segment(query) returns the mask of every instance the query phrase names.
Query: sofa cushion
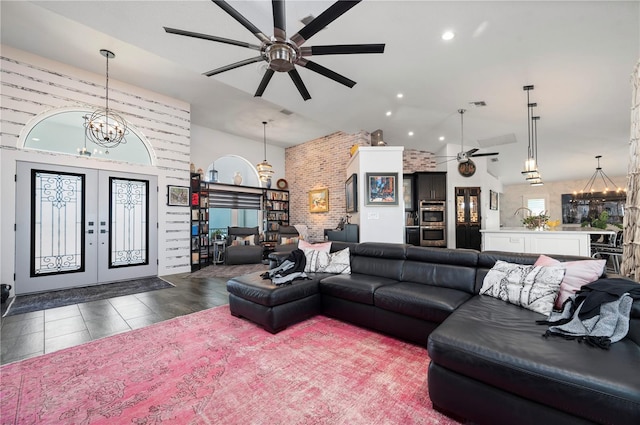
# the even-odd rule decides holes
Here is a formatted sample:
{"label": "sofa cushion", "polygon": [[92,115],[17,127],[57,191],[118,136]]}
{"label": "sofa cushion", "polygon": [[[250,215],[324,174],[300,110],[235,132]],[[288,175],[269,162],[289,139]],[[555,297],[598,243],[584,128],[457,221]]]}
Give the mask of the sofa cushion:
{"label": "sofa cushion", "polygon": [[[539,257],[539,254],[535,254],[515,253],[499,251],[484,251],[478,253],[478,260],[476,278],[476,293],[478,293],[483,283],[485,277],[489,270],[494,266],[496,261],[500,260],[508,262],[529,265],[533,265]],[[587,260],[592,259],[589,257],[574,256],[564,255],[554,255],[556,254],[550,256],[562,262],[569,261]]]}
{"label": "sofa cushion", "polygon": [[548,316],[552,311],[554,302],[557,296],[562,279],[566,270],[560,266],[552,266],[548,267],[523,265],[505,262],[499,260],[485,277],[480,294],[488,295]]}
{"label": "sofa cushion", "polygon": [[640,423],[640,379],[635,371],[640,363],[640,349],[629,337],[611,345],[609,350],[597,349],[573,340],[558,338],[542,338],[547,326],[536,324],[536,320],[543,320],[545,316],[490,297],[480,295],[474,297],[454,311],[429,337],[428,349],[431,360],[445,368],[520,396],[599,423],[611,422],[612,414],[619,415],[619,423]]}
{"label": "sofa cushion", "polygon": [[351,274],[350,261],[350,253],[349,248],[344,248],[346,249],[332,253],[307,249],[301,250],[305,253],[306,262],[304,271],[308,273],[311,272],[319,272],[341,274]]}
{"label": "sofa cushion", "polygon": [[299,240],[298,243],[298,248],[301,249],[306,250],[304,249],[326,252],[330,252],[332,242],[315,243],[311,243],[304,240]]}
{"label": "sofa cushion", "polygon": [[303,280],[296,280],[290,285],[275,286],[269,279],[263,279],[260,272],[255,272],[233,278],[227,281],[227,290],[228,292],[241,298],[264,306],[271,307],[291,302],[310,296],[319,292],[318,285],[320,280],[329,274],[314,274],[311,279]]}
{"label": "sofa cushion", "polygon": [[606,263],[606,260],[589,260],[561,262],[545,255],[540,255],[534,265],[547,266],[551,266],[560,265],[566,269],[564,277],[561,283],[559,292],[554,305],[555,309],[561,309],[563,304],[570,296],[574,294],[583,286],[596,280],[603,275]]}
{"label": "sofa cushion", "polygon": [[408,260],[404,262],[402,274],[402,281],[414,282],[418,283],[431,285],[463,291],[469,294],[478,294],[475,291],[475,281],[476,271],[475,267],[460,266],[453,264],[439,264],[435,263],[412,261]]}
{"label": "sofa cushion", "polygon": [[441,322],[457,308],[473,296],[469,293],[448,288],[411,282],[401,282],[393,284],[386,285],[377,289],[374,295],[374,302],[376,307],[424,320],[437,323]]}
{"label": "sofa cushion", "polygon": [[397,283],[396,280],[378,276],[359,274],[349,274],[331,275],[322,279],[320,283],[320,292],[334,297],[370,305],[374,305],[374,292],[382,286]]}

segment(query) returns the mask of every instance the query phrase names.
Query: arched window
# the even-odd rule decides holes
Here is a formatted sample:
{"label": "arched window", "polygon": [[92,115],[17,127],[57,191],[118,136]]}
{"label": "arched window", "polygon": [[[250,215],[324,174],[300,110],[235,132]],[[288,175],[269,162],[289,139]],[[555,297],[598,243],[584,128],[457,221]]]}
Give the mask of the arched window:
{"label": "arched window", "polygon": [[234,179],[238,173],[242,178],[242,186],[260,187],[261,185],[255,166],[243,157],[235,155],[226,155],[217,159],[211,164],[208,167],[205,176],[205,180],[209,180],[210,171],[215,168],[218,176],[218,183],[235,184]]}
{"label": "arched window", "polygon": [[94,143],[89,139],[85,137],[84,116],[91,115],[91,111],[75,109],[63,109],[50,111],[35,119],[30,128],[25,128],[23,144],[24,148],[75,155],[79,155],[80,150],[85,147],[90,156],[103,159],[148,165],[153,164],[150,146],[135,128],[129,127],[129,133],[126,137],[126,142],[107,151]]}

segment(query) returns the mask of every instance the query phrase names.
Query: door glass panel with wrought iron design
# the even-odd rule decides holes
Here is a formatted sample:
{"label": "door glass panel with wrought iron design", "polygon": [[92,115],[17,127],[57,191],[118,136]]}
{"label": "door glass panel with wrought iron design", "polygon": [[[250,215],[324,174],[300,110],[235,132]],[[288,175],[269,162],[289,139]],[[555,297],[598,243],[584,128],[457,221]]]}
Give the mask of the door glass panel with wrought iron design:
{"label": "door glass panel with wrought iron design", "polygon": [[[149,222],[149,181],[124,179],[110,177],[110,190],[110,223],[109,230],[110,234],[109,243],[109,267],[121,267],[148,264]],[[101,228],[100,232],[106,232],[106,229]]]}
{"label": "door glass panel with wrought iron design", "polygon": [[64,273],[80,272],[84,270],[84,174],[58,173],[33,169],[31,173],[33,202],[31,204],[31,214],[33,218],[31,225],[31,264],[30,271],[31,277]]}

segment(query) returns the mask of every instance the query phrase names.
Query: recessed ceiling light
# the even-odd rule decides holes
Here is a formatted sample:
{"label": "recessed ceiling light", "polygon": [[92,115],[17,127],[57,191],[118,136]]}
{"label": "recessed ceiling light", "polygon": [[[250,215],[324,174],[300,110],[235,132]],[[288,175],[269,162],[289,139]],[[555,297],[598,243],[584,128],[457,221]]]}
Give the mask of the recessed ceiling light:
{"label": "recessed ceiling light", "polygon": [[403,93],[398,93],[397,96],[397,98],[403,98]]}
{"label": "recessed ceiling light", "polygon": [[32,140],[38,142],[36,141],[40,141],[40,139],[35,137],[33,138],[32,139]]}
{"label": "recessed ceiling light", "polygon": [[455,33],[451,31],[446,31],[441,35],[442,40],[448,41],[453,39],[455,37]]}
{"label": "recessed ceiling light", "polygon": [[414,132],[413,131],[409,131],[408,134],[408,136],[413,136],[414,134]]}
{"label": "recessed ceiling light", "polygon": [[439,139],[439,141],[444,141],[445,139],[445,137],[444,136],[440,136]]}
{"label": "recessed ceiling light", "polygon": [[392,111],[387,111],[386,114],[386,116],[391,116],[392,115]]}

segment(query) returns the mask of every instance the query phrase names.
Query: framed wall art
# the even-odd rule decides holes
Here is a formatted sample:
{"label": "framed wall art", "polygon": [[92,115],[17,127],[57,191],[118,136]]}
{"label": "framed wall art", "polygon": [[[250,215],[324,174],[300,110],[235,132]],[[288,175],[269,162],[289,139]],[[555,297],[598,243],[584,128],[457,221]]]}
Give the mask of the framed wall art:
{"label": "framed wall art", "polygon": [[168,185],[167,201],[167,205],[172,206],[189,206],[190,197],[189,193],[190,189],[189,187]]}
{"label": "framed wall art", "polygon": [[353,173],[347,180],[345,184],[345,189],[346,211],[348,213],[353,213],[357,212],[357,173]]}
{"label": "framed wall art", "polygon": [[329,212],[329,197],[327,188],[323,188],[309,191],[309,212],[314,213]]}
{"label": "framed wall art", "polygon": [[490,210],[498,210],[498,193],[494,191],[490,190]]}
{"label": "framed wall art", "polygon": [[366,205],[399,205],[398,194],[398,173],[366,173]]}

